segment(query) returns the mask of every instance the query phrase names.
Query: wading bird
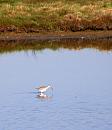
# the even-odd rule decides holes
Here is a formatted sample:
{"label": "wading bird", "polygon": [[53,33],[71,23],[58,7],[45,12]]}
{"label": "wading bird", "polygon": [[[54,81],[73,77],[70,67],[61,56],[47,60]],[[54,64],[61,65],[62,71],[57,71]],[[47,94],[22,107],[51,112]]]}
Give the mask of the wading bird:
{"label": "wading bird", "polygon": [[39,90],[37,91],[41,93],[45,92],[50,88],[54,89],[52,87],[48,85],[49,86],[41,86],[35,89]]}

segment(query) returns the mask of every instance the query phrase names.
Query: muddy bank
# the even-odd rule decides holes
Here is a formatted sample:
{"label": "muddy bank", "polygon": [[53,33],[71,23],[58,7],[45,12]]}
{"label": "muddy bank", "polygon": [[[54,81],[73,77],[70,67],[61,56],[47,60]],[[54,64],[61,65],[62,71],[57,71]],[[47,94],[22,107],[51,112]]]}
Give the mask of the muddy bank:
{"label": "muddy bank", "polygon": [[79,40],[79,41],[81,40],[86,41],[86,40],[90,41],[101,40],[108,40],[112,41],[112,31],[86,31],[88,32],[83,31],[81,32],[73,32],[75,33],[67,32],[58,32],[52,33],[54,32],[45,33],[47,32],[37,33],[11,33],[1,34],[0,37],[0,42],[29,42],[38,41],[36,42],[41,41],[75,41]]}
{"label": "muddy bank", "polygon": [[28,35],[24,34],[25,35],[20,34],[16,35],[12,35],[12,34],[4,36],[0,36],[0,52],[1,54],[4,53],[16,51],[25,51],[32,50],[33,52],[38,51],[44,50],[45,49],[49,49],[56,50],[62,48],[67,49],[78,50],[88,48],[96,49],[100,51],[112,51],[112,33],[110,32],[96,32],[98,33],[92,32],[87,32],[85,33],[80,32],[73,34],[69,33],[63,34],[64,33],[53,34],[55,33],[47,34],[32,34]]}

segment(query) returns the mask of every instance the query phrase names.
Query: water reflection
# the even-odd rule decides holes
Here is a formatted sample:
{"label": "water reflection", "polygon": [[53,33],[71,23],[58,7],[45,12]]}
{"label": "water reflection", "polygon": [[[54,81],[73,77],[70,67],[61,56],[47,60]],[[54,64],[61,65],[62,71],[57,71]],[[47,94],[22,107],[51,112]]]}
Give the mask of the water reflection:
{"label": "water reflection", "polygon": [[52,99],[53,95],[51,96],[47,95],[43,93],[37,93],[39,94],[35,97],[41,100],[45,100]]}
{"label": "water reflection", "polygon": [[100,51],[112,51],[112,41],[111,39],[109,40],[94,40],[96,41],[88,40],[84,40],[86,41],[81,40],[71,41],[72,40],[58,41],[60,42],[55,41],[41,42],[43,41],[39,42],[30,42],[32,41],[28,42],[10,42],[6,43],[2,42],[2,44],[0,41],[0,53],[4,53],[9,52],[18,51],[25,50],[23,51],[33,50],[35,56],[35,51],[40,51],[45,49],[49,49],[56,50],[61,48],[65,49],[80,50],[86,48],[92,48],[96,49]]}

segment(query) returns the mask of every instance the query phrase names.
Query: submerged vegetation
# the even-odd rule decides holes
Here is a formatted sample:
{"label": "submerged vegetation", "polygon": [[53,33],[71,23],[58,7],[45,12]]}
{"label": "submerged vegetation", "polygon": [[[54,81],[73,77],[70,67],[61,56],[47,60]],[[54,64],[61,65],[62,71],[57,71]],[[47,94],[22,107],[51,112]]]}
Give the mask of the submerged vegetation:
{"label": "submerged vegetation", "polygon": [[84,30],[112,30],[112,1],[110,0],[55,0],[57,1],[51,0],[0,0],[0,32],[27,32],[27,33],[31,32],[35,32],[37,33],[43,31],[72,31],[72,32]]}

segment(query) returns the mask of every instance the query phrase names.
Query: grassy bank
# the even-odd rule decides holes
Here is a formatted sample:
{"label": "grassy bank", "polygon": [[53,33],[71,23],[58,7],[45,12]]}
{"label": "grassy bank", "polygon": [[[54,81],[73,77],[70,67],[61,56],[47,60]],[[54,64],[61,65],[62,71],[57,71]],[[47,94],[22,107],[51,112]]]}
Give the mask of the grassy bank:
{"label": "grassy bank", "polygon": [[35,32],[37,33],[43,31],[73,31],[71,32],[86,30],[112,30],[112,1],[110,0],[56,0],[58,1],[50,0],[1,0],[0,3],[0,32]]}

